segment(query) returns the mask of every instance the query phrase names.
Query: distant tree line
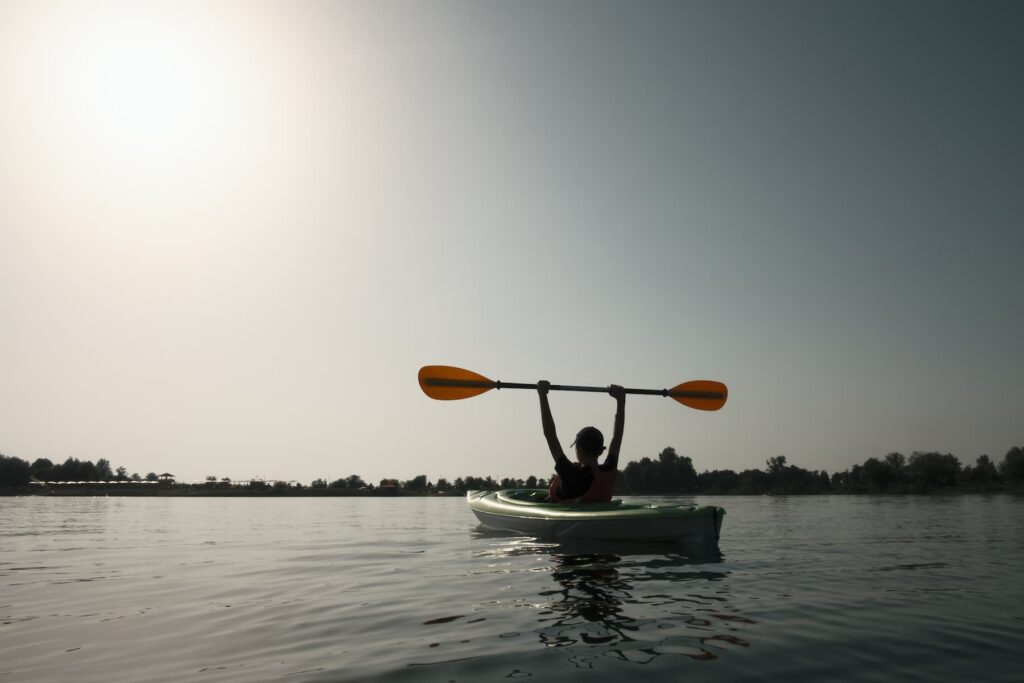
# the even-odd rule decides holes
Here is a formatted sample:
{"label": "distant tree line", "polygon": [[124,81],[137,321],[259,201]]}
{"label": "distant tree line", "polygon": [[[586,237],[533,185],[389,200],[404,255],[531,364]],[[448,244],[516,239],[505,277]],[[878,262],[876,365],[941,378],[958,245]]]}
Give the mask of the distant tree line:
{"label": "distant tree line", "polygon": [[[1024,487],[1024,448],[1012,447],[997,465],[988,455],[980,455],[973,465],[963,465],[956,456],[935,452],[916,452],[907,457],[895,451],[881,458],[871,457],[863,463],[830,475],[826,471],[808,470],[788,463],[784,454],[769,458],[764,469],[716,470],[697,473],[690,457],[680,455],[671,447],[666,447],[655,460],[647,457],[626,464],[619,474],[615,492],[622,495],[729,494],[911,493],[920,493],[937,490],[992,491]],[[444,477],[432,482],[423,474],[408,480],[384,479],[376,487],[354,474],[328,482],[318,478],[308,487],[315,492],[330,489],[347,495],[363,493],[462,494],[469,490],[495,490],[517,488],[547,488],[549,481],[532,475],[524,479],[463,476],[450,481]],[[0,455],[0,490],[23,490],[31,481],[52,482],[157,481],[158,476],[151,471],[144,479],[136,473],[129,475],[122,466],[112,470],[109,461],[100,458],[96,463],[70,458],[60,465],[42,457],[30,464],[20,458]],[[245,482],[245,486],[268,489],[305,488],[288,482]],[[241,484],[208,476],[205,487],[227,488]]]}
{"label": "distant tree line", "polygon": [[[972,491],[990,491],[1024,486],[1024,448],[1012,447],[997,466],[987,455],[979,456],[974,465],[964,465],[953,455],[934,452],[916,452],[907,457],[900,453],[890,453],[881,459],[873,457],[845,471],[829,475],[826,471],[808,470],[788,463],[785,455],[768,458],[765,469],[731,470],[714,470],[697,473],[690,457],[680,455],[671,447],[666,447],[655,460],[647,457],[626,464],[619,474],[615,489],[619,495],[729,494],[912,493],[949,489]],[[451,481],[443,477],[433,484],[424,474],[406,481],[389,480],[397,490],[416,493],[462,494],[469,490],[496,490],[518,488],[548,488],[549,480],[531,475],[525,479],[463,476]],[[313,482],[312,487],[368,490],[375,488],[356,474],[329,483],[321,479]]]}
{"label": "distant tree line", "polygon": [[908,457],[895,451],[881,459],[873,457],[847,470],[829,475],[826,471],[809,470],[788,463],[785,455],[768,458],[765,469],[750,469],[739,472],[723,470],[696,472],[689,457],[679,455],[670,447],[663,450],[656,461],[646,457],[627,464],[620,474],[615,490],[623,494],[666,494],[689,493],[718,494],[809,494],[832,493],[918,493],[943,489],[978,490],[997,490],[1024,485],[1024,448],[1012,447],[998,466],[986,455],[979,456],[974,465],[963,466],[956,456],[934,452],[916,452]]}
{"label": "distant tree line", "polygon": [[151,471],[143,478],[137,473],[128,474],[126,468],[120,467],[113,470],[109,461],[103,457],[95,462],[69,457],[62,463],[55,463],[45,458],[37,459],[30,464],[16,457],[10,457],[0,454],[0,488],[14,488],[26,486],[33,480],[47,482],[156,481],[159,477]]}

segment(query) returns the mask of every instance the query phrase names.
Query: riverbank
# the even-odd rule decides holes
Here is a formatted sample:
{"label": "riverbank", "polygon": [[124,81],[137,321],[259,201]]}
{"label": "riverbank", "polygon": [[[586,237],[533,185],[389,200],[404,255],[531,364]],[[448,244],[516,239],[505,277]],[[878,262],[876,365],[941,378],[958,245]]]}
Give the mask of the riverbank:
{"label": "riverbank", "polygon": [[[258,497],[266,498],[285,497],[335,497],[352,498],[363,497],[376,498],[399,497],[464,497],[466,491],[422,491],[369,489],[364,490],[300,487],[277,487],[255,488],[243,486],[223,488],[194,485],[175,485],[167,487],[137,487],[95,484],[75,484],[71,485],[48,487],[33,486],[16,489],[0,489],[0,496],[13,497],[38,497],[42,496],[73,497]],[[948,487],[918,491],[834,492],[806,493],[782,493],[702,491],[690,491],[647,493],[623,493],[616,496],[742,496],[746,497],[769,496],[788,496],[809,497],[830,495],[845,496],[877,495],[900,496],[956,495],[1024,494],[1024,486],[999,485],[983,487]]]}
{"label": "riverbank", "polygon": [[105,496],[128,497],[413,497],[464,496],[465,492],[420,492],[404,490],[383,490],[379,488],[360,490],[333,488],[287,487],[252,487],[248,486],[210,487],[199,485],[141,486],[89,483],[54,486],[32,486],[15,489],[0,489],[0,496]]}

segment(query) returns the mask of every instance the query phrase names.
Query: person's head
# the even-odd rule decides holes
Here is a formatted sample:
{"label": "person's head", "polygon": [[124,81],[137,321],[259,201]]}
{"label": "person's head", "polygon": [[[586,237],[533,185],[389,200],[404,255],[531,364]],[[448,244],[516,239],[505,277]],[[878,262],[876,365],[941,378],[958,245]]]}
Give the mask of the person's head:
{"label": "person's head", "polygon": [[582,463],[589,461],[596,461],[605,450],[603,438],[603,434],[596,428],[592,426],[582,428],[577,434],[576,438],[571,445],[576,451],[577,460]]}

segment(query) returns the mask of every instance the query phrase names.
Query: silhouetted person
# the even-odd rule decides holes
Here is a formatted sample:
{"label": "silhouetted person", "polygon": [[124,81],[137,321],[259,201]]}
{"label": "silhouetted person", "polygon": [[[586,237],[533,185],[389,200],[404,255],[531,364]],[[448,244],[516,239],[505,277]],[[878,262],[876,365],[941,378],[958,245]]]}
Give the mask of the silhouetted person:
{"label": "silhouetted person", "polygon": [[550,388],[550,382],[541,379],[538,385],[543,431],[555,464],[556,475],[551,481],[548,499],[555,502],[610,502],[617,472],[617,463],[622,439],[624,420],[625,390],[621,386],[611,385],[608,393],[616,399],[617,406],[613,435],[604,464],[599,464],[599,458],[605,449],[603,435],[596,427],[588,426],[580,430],[571,446],[575,448],[576,463],[571,463],[562,450],[556,431],[547,396]]}

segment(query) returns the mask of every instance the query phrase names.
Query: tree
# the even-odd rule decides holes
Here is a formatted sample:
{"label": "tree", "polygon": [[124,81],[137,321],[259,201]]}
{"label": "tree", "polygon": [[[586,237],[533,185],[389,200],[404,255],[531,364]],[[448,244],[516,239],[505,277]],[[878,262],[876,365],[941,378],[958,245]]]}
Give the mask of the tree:
{"label": "tree", "polygon": [[667,493],[677,493],[691,491],[695,488],[697,477],[696,472],[689,457],[678,455],[673,447],[666,447],[659,454],[659,461],[657,470],[660,492]]}
{"label": "tree", "polygon": [[862,482],[866,490],[872,492],[884,492],[895,479],[895,473],[888,463],[881,461],[873,457],[866,460],[860,471]]}
{"label": "tree", "polygon": [[678,488],[672,492],[692,492],[696,490],[697,480],[697,474],[690,457],[686,456],[680,456],[676,462],[673,482]]}
{"label": "tree", "polygon": [[102,481],[108,481],[115,478],[108,459],[102,458],[97,461],[95,466],[97,478]]}
{"label": "tree", "polygon": [[769,458],[766,462],[767,470],[767,478],[770,483],[770,490],[775,493],[787,493],[786,479],[787,461],[785,454]]}
{"label": "tree", "polygon": [[1005,481],[1009,483],[1019,483],[1024,482],[1024,450],[1020,447],[1013,447],[1007,452],[999,466],[999,471]]}
{"label": "tree", "polygon": [[19,488],[27,486],[30,480],[30,467],[27,462],[16,457],[10,457],[0,454],[0,488]]}
{"label": "tree", "polygon": [[[461,489],[457,487],[456,490],[468,491],[471,490],[497,490],[497,485],[490,476],[485,478],[470,476],[462,478],[464,488]],[[457,478],[456,485],[460,482]]]}
{"label": "tree", "polygon": [[895,472],[901,476],[906,466],[906,458],[902,453],[896,452],[891,452],[885,456],[885,463]]}
{"label": "tree", "polygon": [[770,475],[764,471],[758,470],[745,470],[739,474],[738,493],[748,494],[767,493],[770,489]]}
{"label": "tree", "polygon": [[910,456],[907,466],[908,476],[915,487],[925,490],[938,487],[949,487],[955,485],[961,468],[959,460],[951,454],[942,454],[935,452],[922,453],[916,452]]}
{"label": "tree", "polygon": [[705,493],[731,493],[737,491],[739,487],[739,475],[735,472],[731,470],[716,470],[712,471],[705,471],[698,476],[697,487],[698,490]]}
{"label": "tree", "polygon": [[323,479],[318,478],[311,483],[311,488],[320,489],[327,488],[327,482]]}
{"label": "tree", "polygon": [[981,455],[976,459],[976,463],[972,473],[971,481],[984,485],[997,482],[999,478],[999,474],[995,465],[991,460],[988,455]]}
{"label": "tree", "polygon": [[653,493],[658,491],[659,484],[658,480],[657,465],[648,457],[644,457],[640,460],[628,463],[620,474],[621,484],[621,491],[625,493]]}
{"label": "tree", "polygon": [[76,458],[68,457],[63,464],[53,466],[51,471],[53,479],[57,481],[97,481],[99,478],[99,472],[96,465],[90,461],[81,461]]}
{"label": "tree", "polygon": [[148,472],[145,477],[145,481],[151,482],[155,482],[159,481],[158,475],[154,472]]}
{"label": "tree", "polygon": [[116,469],[115,474],[115,479],[118,481],[123,481],[129,479],[128,474],[126,468],[121,466]]}
{"label": "tree", "polygon": [[426,475],[419,475],[410,480],[405,482],[403,488],[410,491],[419,492],[425,492],[428,487],[428,481]]}
{"label": "tree", "polygon": [[79,480],[78,471],[78,460],[69,457],[62,463],[54,464],[50,472],[52,479],[56,481],[70,481]]}
{"label": "tree", "polygon": [[366,487],[367,485],[363,479],[358,475],[352,475],[336,480],[330,484],[330,488],[350,489],[355,490]]}
{"label": "tree", "polygon": [[[759,476],[752,473],[745,478],[743,493],[803,494],[820,494],[830,489],[828,475],[824,472],[812,471],[793,465],[786,465],[785,456],[777,456],[766,460],[768,470]],[[747,487],[753,488],[748,492]],[[873,461],[879,463],[878,459]]]}
{"label": "tree", "polygon": [[49,459],[43,458],[35,460],[30,467],[30,476],[42,481],[49,481],[53,480],[53,471],[54,465]]}
{"label": "tree", "polygon": [[786,462],[787,460],[785,455],[774,456],[765,461],[768,468],[768,473],[774,476],[781,476],[786,468]]}

